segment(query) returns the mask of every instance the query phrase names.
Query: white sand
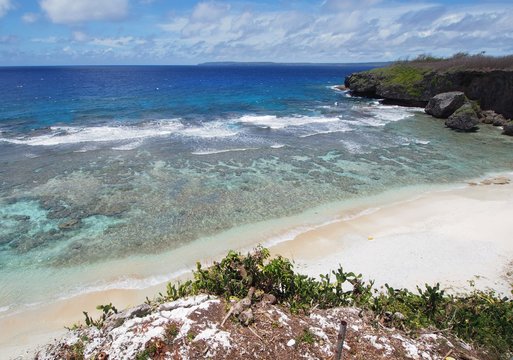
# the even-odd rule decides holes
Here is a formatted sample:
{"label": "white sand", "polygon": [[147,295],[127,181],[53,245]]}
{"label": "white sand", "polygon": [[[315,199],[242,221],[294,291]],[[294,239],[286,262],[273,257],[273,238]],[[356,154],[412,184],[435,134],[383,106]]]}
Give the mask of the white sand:
{"label": "white sand", "polygon": [[[513,238],[510,227],[513,216],[513,183],[508,185],[466,186],[450,190],[427,193],[413,198],[411,191],[406,198],[404,193],[392,198],[388,196],[377,198],[375,205],[367,199],[357,207],[340,209],[326,213],[312,211],[305,213],[311,218],[295,217],[252,225],[245,232],[248,236],[241,247],[248,248],[259,242],[264,244],[271,239],[289,239],[271,247],[271,252],[293,259],[298,271],[315,276],[321,273],[326,273],[342,264],[346,270],[359,272],[381,284],[388,283],[393,286],[414,289],[417,284],[438,282],[457,291],[468,288],[468,280],[474,280],[479,288],[490,288],[509,294],[513,279],[505,275],[512,270],[513,252]],[[119,308],[141,303],[146,296],[151,296],[165,289],[164,285],[140,290],[111,290],[81,295],[20,313],[0,318],[0,359],[22,354],[35,345],[44,343],[64,332],[63,327],[83,319],[82,310],[94,312],[95,305],[111,302]],[[234,248],[242,234],[235,229],[224,234],[225,240],[214,253],[206,246],[206,242],[220,239],[223,235],[200,243],[201,251],[187,250],[201,259],[211,259],[224,254],[227,246]],[[356,216],[349,216],[371,207],[378,208]],[[331,220],[322,226],[327,217]],[[284,224],[279,231],[278,223]]]}
{"label": "white sand", "polygon": [[511,227],[513,216],[513,184],[469,186],[455,190],[426,194],[417,199],[386,206],[368,215],[363,215],[351,220],[337,222],[299,235],[292,241],[280,244],[272,248],[272,252],[295,260],[298,271],[314,276],[342,265],[344,269],[364,274],[366,278],[375,279],[380,286],[387,282],[390,286],[414,289],[418,285],[440,283],[445,287],[457,291],[469,289],[469,280],[474,281],[476,287],[483,289],[490,288],[508,295],[512,289],[513,233]]}

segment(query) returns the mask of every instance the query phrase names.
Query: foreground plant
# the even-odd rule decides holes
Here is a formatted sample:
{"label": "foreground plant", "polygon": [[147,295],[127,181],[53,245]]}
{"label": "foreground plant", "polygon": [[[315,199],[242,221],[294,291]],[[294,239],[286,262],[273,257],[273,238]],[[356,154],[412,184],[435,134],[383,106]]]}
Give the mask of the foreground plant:
{"label": "foreground plant", "polygon": [[[439,284],[417,288],[417,292],[412,292],[406,289],[395,289],[387,285],[380,289],[375,289],[373,281],[365,282],[362,275],[344,271],[342,267],[317,279],[294,272],[292,263],[287,259],[280,256],[271,258],[268,249],[259,247],[253,252],[246,255],[231,251],[219,262],[214,262],[212,266],[204,269],[199,262],[191,280],[176,284],[169,283],[165,294],[160,294],[157,302],[175,300],[182,297],[204,293],[221,296],[227,299],[243,299],[252,288],[256,297],[262,297],[266,294],[273,295],[279,304],[289,307],[292,312],[307,312],[313,308],[328,308],[340,306],[356,306],[373,314],[376,321],[386,326],[397,327],[410,332],[416,332],[421,329],[432,327],[458,336],[462,339],[484,347],[494,357],[507,359],[513,351],[513,299],[506,297],[500,297],[492,291],[485,292],[477,290],[465,295],[453,295],[445,293]],[[111,304],[102,308],[105,313],[114,309]],[[311,339],[307,333],[301,338],[307,342]]]}

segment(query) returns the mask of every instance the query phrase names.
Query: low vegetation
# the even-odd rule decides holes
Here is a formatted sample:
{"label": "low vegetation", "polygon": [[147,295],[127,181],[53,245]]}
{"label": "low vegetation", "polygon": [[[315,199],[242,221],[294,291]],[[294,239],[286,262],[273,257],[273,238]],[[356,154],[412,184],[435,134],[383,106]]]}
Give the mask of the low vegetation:
{"label": "low vegetation", "polygon": [[90,317],[88,313],[84,311],[83,313],[85,317],[85,322],[87,326],[94,326],[100,329],[103,325],[106,318],[113,314],[117,314],[119,312],[118,311],[115,306],[113,306],[112,303],[105,305],[99,305],[95,308],[102,311],[100,318],[96,319],[96,320],[91,317]]}
{"label": "low vegetation", "polygon": [[[452,332],[463,339],[480,345],[500,356],[513,351],[513,299],[505,297],[500,297],[492,291],[485,292],[476,290],[466,295],[456,295],[448,294],[437,284],[433,286],[426,285],[414,292],[404,289],[395,289],[387,285],[382,289],[377,289],[372,282],[363,281],[362,275],[344,271],[342,267],[317,279],[294,272],[292,263],[287,259],[280,256],[270,258],[269,251],[264,248],[258,248],[252,254],[244,255],[231,251],[225,258],[204,269],[199,262],[193,279],[180,284],[168,284],[166,294],[160,294],[160,301],[174,300],[184,296],[205,293],[231,298],[244,298],[251,287],[255,287],[260,294],[266,293],[274,295],[281,304],[289,307],[294,312],[307,312],[314,307],[326,308],[340,306],[355,306],[374,312],[377,320],[389,325],[413,331],[428,327],[434,327],[446,332]],[[306,333],[305,341],[310,338]]]}
{"label": "low vegetation", "polygon": [[382,79],[386,86],[392,87],[397,86],[403,88],[408,95],[412,97],[420,97],[422,94],[423,86],[420,85],[423,80],[425,75],[429,70],[421,67],[410,66],[406,63],[398,63],[389,67],[373,69],[369,71],[375,74]]}
{"label": "low vegetation", "polygon": [[[395,289],[387,285],[381,288],[375,288],[373,281],[364,281],[362,275],[344,271],[342,267],[317,279],[294,272],[292,263],[287,259],[280,256],[271,258],[268,249],[259,247],[249,254],[245,255],[231,251],[226,257],[207,268],[198,263],[192,279],[181,283],[167,285],[166,293],[162,293],[154,300],[146,300],[154,305],[187,296],[205,293],[219,296],[229,299],[240,299],[245,297],[252,288],[256,289],[254,295],[257,299],[265,294],[273,294],[280,305],[288,307],[293,313],[307,313],[314,308],[329,308],[341,306],[355,306],[372,315],[376,325],[380,324],[401,329],[414,335],[421,329],[429,328],[457,336],[486,350],[494,357],[508,360],[513,352],[513,299],[509,297],[501,297],[492,291],[475,290],[465,295],[455,295],[446,293],[439,285],[418,287],[416,293],[405,289]],[[312,343],[316,338],[307,329],[295,340],[300,343]],[[167,331],[171,337],[176,336],[177,328],[171,324]],[[110,304],[100,308],[104,314],[116,309]],[[150,356],[157,349],[149,348],[140,357]],[[90,326],[97,323],[89,321]]]}
{"label": "low vegetation", "polygon": [[474,54],[463,53],[459,52],[448,58],[444,58],[423,54],[412,60],[404,60],[395,62],[394,65],[406,65],[422,69],[443,71],[456,70],[478,70],[482,71],[501,70],[513,70],[513,55],[495,57],[493,56],[486,56],[484,53]]}

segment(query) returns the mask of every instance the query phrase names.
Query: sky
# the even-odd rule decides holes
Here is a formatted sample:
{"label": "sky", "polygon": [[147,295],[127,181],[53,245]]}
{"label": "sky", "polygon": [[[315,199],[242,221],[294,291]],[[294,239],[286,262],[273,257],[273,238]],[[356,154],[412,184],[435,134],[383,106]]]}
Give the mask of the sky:
{"label": "sky", "polygon": [[0,66],[21,65],[150,64],[194,64],[212,61],[332,62],[337,63],[388,61],[415,57],[420,54],[448,56],[458,52],[479,53],[483,51],[490,55],[504,55],[513,53],[513,0],[458,0],[396,1],[374,0],[286,0],[198,1],[172,0],[0,0]]}

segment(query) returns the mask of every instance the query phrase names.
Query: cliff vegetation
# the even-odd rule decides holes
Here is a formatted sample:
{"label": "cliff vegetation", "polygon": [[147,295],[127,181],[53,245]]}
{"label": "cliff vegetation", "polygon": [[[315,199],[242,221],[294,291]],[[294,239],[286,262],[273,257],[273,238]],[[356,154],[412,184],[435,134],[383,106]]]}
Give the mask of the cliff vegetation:
{"label": "cliff vegetation", "polygon": [[511,297],[502,297],[492,291],[474,291],[461,295],[449,294],[438,285],[419,287],[414,291],[390,287],[376,288],[372,281],[365,281],[361,275],[345,271],[342,267],[315,279],[295,272],[291,261],[279,256],[271,258],[268,249],[258,248],[250,254],[231,252],[223,259],[206,268],[198,263],[192,279],[178,284],[168,284],[166,292],[140,306],[120,313],[111,304],[99,307],[103,314],[97,321],[85,313],[87,326],[76,325],[68,338],[51,345],[38,353],[37,359],[70,358],[111,358],[116,357],[144,359],[153,358],[267,358],[284,359],[307,354],[311,358],[333,358],[336,346],[340,341],[337,331],[342,319],[349,324],[345,350],[350,358],[383,359],[441,358],[468,359],[509,359],[513,351],[513,301]]}
{"label": "cliff vegetation", "polygon": [[412,106],[425,106],[429,100],[437,94],[454,91],[461,91],[470,99],[477,102],[482,110],[492,110],[508,119],[513,119],[513,55],[501,57],[493,57],[482,54],[473,55],[459,53],[449,58],[439,58],[426,55],[422,55],[412,60],[397,61],[389,66],[353,74],[345,79],[345,84],[355,95],[383,98],[385,103]]}

